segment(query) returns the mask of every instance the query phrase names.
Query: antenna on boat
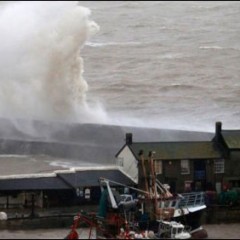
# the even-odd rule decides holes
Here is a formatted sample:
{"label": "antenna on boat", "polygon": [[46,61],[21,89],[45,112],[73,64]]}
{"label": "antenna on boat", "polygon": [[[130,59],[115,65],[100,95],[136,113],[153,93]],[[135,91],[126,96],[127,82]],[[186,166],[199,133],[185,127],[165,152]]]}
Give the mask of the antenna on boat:
{"label": "antenna on boat", "polygon": [[149,194],[149,192],[144,191],[140,189],[128,186],[124,184],[111,180],[110,180],[106,178],[101,177],[100,176],[99,181],[102,182],[112,183],[120,186],[127,187],[130,189],[140,192],[145,194]]}

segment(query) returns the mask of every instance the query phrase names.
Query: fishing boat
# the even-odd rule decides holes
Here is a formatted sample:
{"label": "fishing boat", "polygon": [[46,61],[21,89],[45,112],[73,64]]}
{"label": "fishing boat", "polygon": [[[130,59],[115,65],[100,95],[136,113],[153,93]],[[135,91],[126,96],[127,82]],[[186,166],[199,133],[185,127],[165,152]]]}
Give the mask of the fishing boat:
{"label": "fishing boat", "polygon": [[[100,199],[98,213],[94,214],[90,214],[85,212],[81,212],[75,216],[71,230],[66,238],[69,239],[78,239],[78,229],[80,230],[82,225],[83,227],[89,226],[89,237],[90,239],[94,230],[97,239],[140,239],[138,238],[147,239],[151,238],[164,239],[183,239],[207,237],[207,233],[203,234],[204,229],[201,229],[201,236],[192,231],[191,227],[180,222],[181,218],[179,217],[190,213],[191,205],[193,203],[192,209],[203,203],[202,200],[201,195],[180,195],[173,197],[172,195],[163,184],[156,180],[155,183],[155,188],[159,190],[158,192],[147,192],[141,189],[126,186],[120,183],[104,178],[100,178],[99,181],[102,195]],[[131,194],[120,194],[120,188],[124,189],[127,188],[131,190]],[[114,189],[111,185],[115,185]]]}
{"label": "fishing boat", "polygon": [[[96,239],[190,239],[191,235],[186,229],[184,225],[178,222],[174,221],[165,221],[159,220],[159,225],[158,230],[155,234],[153,230],[146,230],[144,231],[135,227],[132,227],[127,223],[121,227],[118,232],[114,233],[114,229],[119,222],[117,221],[114,223],[110,224],[110,221],[107,228],[106,221],[104,226],[102,221],[93,221],[92,216],[88,216],[84,214],[78,214],[74,219],[74,223],[70,232],[65,239],[79,239],[79,234],[77,230],[82,223],[86,224],[84,226],[89,226],[89,230],[88,237],[91,240],[95,235]],[[95,229],[95,234],[93,233]]]}
{"label": "fishing boat", "polygon": [[132,238],[169,238],[173,239],[202,238],[207,238],[207,232],[201,226],[201,217],[202,211],[206,208],[205,201],[205,197],[203,192],[194,192],[178,194],[172,194],[168,185],[161,183],[157,177],[153,156],[153,154],[149,154],[149,161],[144,161],[143,154],[139,153],[141,162],[139,165],[142,171],[142,181],[135,187],[131,186],[127,186],[121,183],[103,177],[99,179],[99,183],[101,190],[101,194],[98,213],[93,217],[89,218],[86,214],[81,214],[76,218],[71,231],[68,236],[69,240],[72,236],[76,236],[78,226],[80,221],[85,220],[90,227],[91,233],[93,226],[96,230],[96,234],[97,238],[119,238],[123,239]]}

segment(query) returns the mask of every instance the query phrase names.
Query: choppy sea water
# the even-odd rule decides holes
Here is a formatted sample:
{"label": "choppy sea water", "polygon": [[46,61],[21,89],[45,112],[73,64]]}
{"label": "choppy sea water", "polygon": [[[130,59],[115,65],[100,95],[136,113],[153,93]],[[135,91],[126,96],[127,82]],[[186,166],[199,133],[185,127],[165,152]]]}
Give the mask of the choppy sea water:
{"label": "choppy sea water", "polygon": [[[239,128],[240,109],[239,105],[240,87],[240,70],[239,66],[240,58],[240,2],[216,1],[212,2],[204,1],[173,2],[157,1],[133,1],[101,2],[94,1],[79,3],[92,9],[92,18],[100,25],[100,30],[86,45],[82,51],[85,65],[84,76],[90,86],[87,96],[89,102],[98,99],[109,114],[123,123],[129,122],[145,126],[191,130],[214,131],[214,125],[216,121],[222,121],[224,128]],[[131,121],[130,117],[138,120]]]}
{"label": "choppy sea water", "polygon": [[240,3],[236,1],[185,1],[181,2],[153,1],[65,1],[59,2],[51,1],[47,2],[5,1],[0,4],[0,30],[1,34],[0,57],[0,117],[39,119],[122,125],[176,129],[185,130],[214,131],[215,121],[222,121],[224,128],[240,128],[239,122],[240,112],[239,104],[240,86],[239,78],[240,74],[239,62],[240,58]]}

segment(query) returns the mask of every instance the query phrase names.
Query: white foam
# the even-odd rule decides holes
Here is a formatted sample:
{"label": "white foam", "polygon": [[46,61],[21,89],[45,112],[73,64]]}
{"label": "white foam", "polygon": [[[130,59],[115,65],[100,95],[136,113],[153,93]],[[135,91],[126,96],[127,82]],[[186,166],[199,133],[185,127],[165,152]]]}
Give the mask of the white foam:
{"label": "white foam", "polygon": [[81,48],[83,47],[87,39],[96,33],[99,29],[98,25],[90,19],[91,11],[87,8],[79,6],[76,1],[53,1],[49,2],[43,1],[36,1],[30,2],[22,1],[20,2],[11,2],[0,9],[0,23],[1,41],[0,50],[1,54],[0,59],[0,111],[2,116],[7,117],[21,117],[33,119],[68,120],[81,120],[81,116],[85,116],[89,110],[85,108],[86,104],[85,97],[89,86],[83,77],[83,61],[80,55]]}
{"label": "white foam", "polygon": [[125,46],[140,45],[143,43],[139,42],[107,42],[103,43],[97,42],[86,42],[85,46],[86,45],[87,46],[94,47],[98,47],[113,46]]}
{"label": "white foam", "polygon": [[33,178],[37,178],[52,177],[56,177],[56,174],[54,173],[42,173],[40,174],[20,174],[12,175],[0,176],[0,180],[13,179],[20,179]]}
{"label": "white foam", "polygon": [[219,46],[215,45],[217,46],[200,46],[199,49],[214,49],[218,50],[225,49],[223,47]]}

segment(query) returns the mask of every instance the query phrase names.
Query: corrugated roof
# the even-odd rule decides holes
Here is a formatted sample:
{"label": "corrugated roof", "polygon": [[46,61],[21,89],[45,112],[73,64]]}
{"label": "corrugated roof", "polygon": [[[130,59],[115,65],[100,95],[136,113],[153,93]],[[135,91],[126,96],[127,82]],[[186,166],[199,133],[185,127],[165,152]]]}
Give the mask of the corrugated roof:
{"label": "corrugated roof", "polygon": [[126,175],[119,170],[115,169],[116,170],[97,170],[81,171],[77,172],[74,174],[59,174],[61,178],[63,178],[66,182],[70,183],[73,187],[95,186],[99,186],[99,178],[104,178],[109,179],[122,184],[129,185],[135,185],[135,183]]}
{"label": "corrugated roof", "polygon": [[83,171],[77,171],[73,173],[63,173],[59,172],[55,177],[32,177],[24,178],[20,177],[12,178],[0,179],[0,191],[15,190],[38,190],[59,189],[71,189],[79,187],[92,186],[99,186],[99,178],[102,177],[127,185],[134,185],[135,183],[126,175],[117,169],[110,169],[104,170],[94,169],[90,170],[91,169]]}
{"label": "corrugated roof", "polygon": [[136,158],[140,158],[138,156],[140,150],[143,150],[144,154],[144,158],[147,158],[150,151],[154,151],[155,152],[154,157],[156,159],[166,160],[171,159],[171,160],[176,159],[212,159],[219,158],[221,157],[221,153],[214,147],[214,143],[212,142],[157,142],[153,143],[133,143],[133,144],[129,146]]}
{"label": "corrugated roof", "polygon": [[240,130],[222,130],[222,136],[228,148],[233,150],[234,149],[240,149]]}
{"label": "corrugated roof", "polygon": [[31,190],[50,190],[55,189],[55,190],[59,189],[63,190],[64,189],[69,189],[69,186],[65,184],[62,180],[56,177],[42,177],[40,178],[15,178],[0,180],[0,191],[13,191],[20,190],[18,191]]}

